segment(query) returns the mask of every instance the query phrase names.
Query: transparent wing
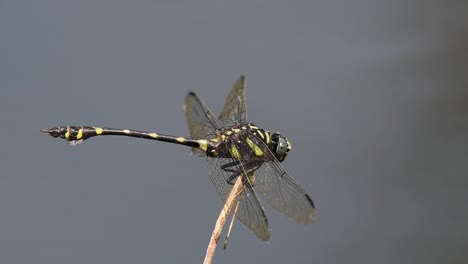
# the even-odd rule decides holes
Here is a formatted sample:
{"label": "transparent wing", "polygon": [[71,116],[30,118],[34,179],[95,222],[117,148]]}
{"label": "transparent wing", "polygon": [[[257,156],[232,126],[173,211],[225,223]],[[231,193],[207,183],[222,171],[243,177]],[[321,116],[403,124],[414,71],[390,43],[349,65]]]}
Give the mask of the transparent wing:
{"label": "transparent wing", "polygon": [[253,188],[248,184],[249,186],[246,185],[242,194],[239,201],[240,202],[236,217],[245,225],[259,238],[265,241],[269,241],[270,231],[269,233],[268,221],[264,209],[259,200]]}
{"label": "transparent wing", "polygon": [[264,153],[263,162],[258,169],[255,170],[255,182],[253,183],[253,187],[270,205],[296,222],[304,224],[312,223],[316,217],[316,211],[313,202],[309,196],[297,182],[287,173],[279,162],[263,141],[251,133],[249,137],[254,143],[262,149]]}
{"label": "transparent wing", "polygon": [[[253,232],[256,236],[265,241],[269,240],[269,232],[268,221],[264,209],[259,200],[257,195],[252,187],[251,181],[254,177],[254,172],[247,172],[246,168],[244,168],[240,160],[232,158],[213,158],[209,157],[208,160],[210,177],[218,193],[224,202],[227,199],[237,178],[235,176],[242,175],[243,179],[244,188],[239,201],[239,205],[236,217]],[[221,157],[225,153],[220,153]]]}
{"label": "transparent wing", "polygon": [[[196,139],[211,138],[214,136],[216,129],[219,129],[223,127],[222,123],[218,120],[197,95],[193,92],[189,92],[185,98],[184,109],[190,132],[192,138]],[[197,155],[202,156],[206,153],[196,148],[192,148],[192,152]]]}
{"label": "transparent wing", "polygon": [[227,127],[229,127],[237,124],[244,123],[246,119],[246,109],[245,90],[246,82],[244,76],[240,76],[233,85],[225,103],[224,109],[220,115],[219,120]]}

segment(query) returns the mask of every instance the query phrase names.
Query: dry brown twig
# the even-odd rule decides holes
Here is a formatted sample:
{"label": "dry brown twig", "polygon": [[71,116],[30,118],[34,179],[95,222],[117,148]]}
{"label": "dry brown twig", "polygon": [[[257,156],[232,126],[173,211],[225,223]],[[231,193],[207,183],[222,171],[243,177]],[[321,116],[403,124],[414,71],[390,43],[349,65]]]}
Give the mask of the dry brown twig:
{"label": "dry brown twig", "polygon": [[241,193],[242,193],[243,189],[242,177],[238,177],[222,209],[216,222],[209,242],[204,261],[203,264],[211,264],[216,248],[218,242],[223,228],[227,218],[234,204]]}

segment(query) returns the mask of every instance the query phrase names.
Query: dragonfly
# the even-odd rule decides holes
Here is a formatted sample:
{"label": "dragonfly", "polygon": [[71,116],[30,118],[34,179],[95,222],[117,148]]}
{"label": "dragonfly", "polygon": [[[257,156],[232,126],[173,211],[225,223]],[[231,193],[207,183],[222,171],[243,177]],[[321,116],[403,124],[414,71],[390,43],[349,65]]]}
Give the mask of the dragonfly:
{"label": "dragonfly", "polygon": [[311,224],[316,218],[316,209],[312,200],[297,181],[283,168],[282,163],[292,148],[290,141],[284,136],[278,132],[272,133],[246,121],[247,111],[245,91],[246,85],[245,77],[241,76],[235,82],[227,97],[224,107],[220,115],[216,117],[197,94],[190,91],[185,98],[184,110],[190,132],[190,138],[168,135],[155,132],[149,132],[131,129],[121,129],[91,126],[59,126],[40,130],[54,138],[62,138],[72,145],[76,145],[92,137],[101,136],[125,136],[172,143],[190,147],[193,154],[206,158],[208,162],[208,173],[213,184],[222,200],[226,200],[239,176],[242,180],[242,191],[237,197],[234,213],[235,217],[247,227],[260,239],[266,241],[270,240],[270,230],[265,210],[260,201],[259,195],[274,208],[294,221],[301,224]]}

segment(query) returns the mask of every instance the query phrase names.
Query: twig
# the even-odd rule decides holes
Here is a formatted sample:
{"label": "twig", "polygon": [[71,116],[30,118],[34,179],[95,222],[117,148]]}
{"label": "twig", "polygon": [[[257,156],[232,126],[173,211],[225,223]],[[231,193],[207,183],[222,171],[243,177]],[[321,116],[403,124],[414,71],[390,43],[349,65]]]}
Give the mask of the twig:
{"label": "twig", "polygon": [[237,179],[223,207],[215,224],[207,249],[205,258],[203,264],[211,264],[216,248],[218,242],[224,225],[227,218],[232,208],[234,203],[243,189],[242,177],[237,177]]}
{"label": "twig", "polygon": [[223,249],[226,250],[229,237],[234,223],[235,218],[237,214],[238,209],[240,204],[240,200],[237,200],[234,210],[232,214],[232,219],[229,226],[226,237],[224,243]]}

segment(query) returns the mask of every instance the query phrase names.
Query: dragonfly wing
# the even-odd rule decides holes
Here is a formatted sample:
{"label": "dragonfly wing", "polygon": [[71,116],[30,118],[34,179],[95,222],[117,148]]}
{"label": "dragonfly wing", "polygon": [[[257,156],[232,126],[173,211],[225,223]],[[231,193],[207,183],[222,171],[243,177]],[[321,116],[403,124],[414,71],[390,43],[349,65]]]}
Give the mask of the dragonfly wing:
{"label": "dragonfly wing", "polygon": [[[251,183],[254,178],[254,171],[247,172],[248,168],[245,168],[241,161],[235,158],[216,158],[208,157],[209,171],[210,178],[222,200],[225,201],[229,195],[238,176],[243,177],[243,191],[239,199],[239,205],[236,217],[253,232],[256,236],[265,241],[269,240],[269,232],[268,221],[265,212]],[[219,156],[224,156],[226,153],[219,153]],[[228,140],[229,143],[224,144],[233,144],[235,143]]]}
{"label": "dragonfly wing", "polygon": [[246,119],[246,108],[245,92],[246,82],[244,76],[240,76],[233,85],[229,94],[226,100],[223,110],[219,116],[219,120],[227,127],[242,123],[244,123]]}
{"label": "dragonfly wing", "polygon": [[286,172],[280,163],[262,140],[254,135],[249,135],[249,138],[258,146],[262,149],[264,162],[255,171],[255,182],[252,184],[254,188],[270,205],[296,222],[306,224],[312,223],[316,217],[316,210],[313,202],[309,196],[295,179]]}
{"label": "dragonfly wing", "polygon": [[[213,114],[200,98],[200,97],[193,92],[189,92],[185,99],[184,109],[190,132],[191,138],[195,139],[199,139],[210,138],[214,137],[216,130],[222,128],[223,126],[221,123]],[[192,152],[197,155],[202,156],[206,154],[198,148],[192,148]]]}

